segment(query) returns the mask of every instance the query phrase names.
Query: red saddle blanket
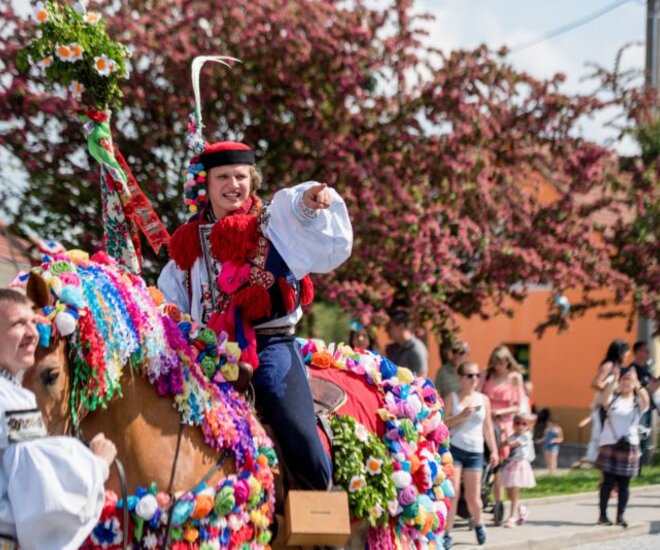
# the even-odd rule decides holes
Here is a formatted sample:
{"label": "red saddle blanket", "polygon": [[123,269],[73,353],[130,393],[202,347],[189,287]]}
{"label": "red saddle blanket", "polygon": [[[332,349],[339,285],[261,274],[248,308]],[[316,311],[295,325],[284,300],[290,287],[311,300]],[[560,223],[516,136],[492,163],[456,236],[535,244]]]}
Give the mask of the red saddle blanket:
{"label": "red saddle blanket", "polygon": [[[370,385],[361,377],[348,371],[344,371],[334,368],[320,369],[309,366],[310,372],[315,376],[336,383],[346,392],[347,400],[337,411],[338,415],[348,415],[356,419],[370,431],[382,437],[384,430],[384,424],[378,415],[377,411],[383,404],[382,396],[374,386]],[[323,430],[319,428],[319,434],[327,452],[330,453],[330,444]]]}

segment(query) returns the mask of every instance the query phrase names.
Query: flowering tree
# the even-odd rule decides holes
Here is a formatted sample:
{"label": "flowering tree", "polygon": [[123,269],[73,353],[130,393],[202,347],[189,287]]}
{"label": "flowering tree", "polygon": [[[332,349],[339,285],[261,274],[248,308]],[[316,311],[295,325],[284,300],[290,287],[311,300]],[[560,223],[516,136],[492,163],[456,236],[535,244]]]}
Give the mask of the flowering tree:
{"label": "flowering tree", "polygon": [[[390,9],[373,9],[367,1],[291,2],[287,0],[237,0],[233,2],[184,0],[130,1],[110,10],[106,1],[93,4],[106,17],[110,36],[132,47],[130,80],[124,87],[123,107],[115,113],[116,139],[141,185],[170,229],[183,217],[179,175],[187,161],[183,139],[191,103],[189,65],[193,56],[210,53],[232,55],[244,61],[232,71],[206,69],[202,77],[207,139],[240,138],[255,146],[269,191],[307,179],[323,180],[336,187],[349,204],[356,234],[353,257],[339,271],[316,280],[324,297],[370,321],[394,304],[410,305],[416,317],[442,327],[455,313],[487,315],[494,305],[503,310],[505,297],[523,298],[527,284],[549,284],[558,291],[579,286],[585,290],[584,307],[591,306],[589,291],[607,285],[620,300],[635,286],[629,274],[610,262],[608,243],[597,236],[594,214],[610,205],[606,184],[617,167],[611,151],[575,136],[578,120],[603,106],[593,97],[568,96],[560,92],[561,76],[542,82],[509,66],[503,54],[483,48],[444,55],[425,46],[409,0],[394,0]],[[80,154],[79,124],[71,114],[77,105],[71,95],[44,93],[35,66],[29,74],[19,73],[12,63],[35,23],[18,20],[9,4],[0,10],[0,19],[11,32],[0,34],[3,70],[8,76],[0,84],[0,118],[9,130],[0,136],[0,144],[16,158],[29,175],[28,189],[22,194],[21,222],[86,245],[99,236],[97,186],[86,157]]]}
{"label": "flowering tree", "polygon": [[[637,144],[639,153],[634,156],[620,158],[620,169],[613,183],[618,199],[615,207],[628,214],[618,218],[612,226],[603,231],[608,243],[613,267],[627,277],[633,300],[632,312],[637,312],[656,321],[655,332],[660,332],[658,321],[660,314],[660,120],[658,114],[658,92],[655,88],[641,84],[643,74],[633,70],[622,72],[598,68],[595,76],[600,78],[603,90],[609,94],[610,101],[621,107],[619,116],[612,121],[612,125],[620,130],[620,138],[631,137]],[[619,57],[625,52],[625,47],[620,50]]]}

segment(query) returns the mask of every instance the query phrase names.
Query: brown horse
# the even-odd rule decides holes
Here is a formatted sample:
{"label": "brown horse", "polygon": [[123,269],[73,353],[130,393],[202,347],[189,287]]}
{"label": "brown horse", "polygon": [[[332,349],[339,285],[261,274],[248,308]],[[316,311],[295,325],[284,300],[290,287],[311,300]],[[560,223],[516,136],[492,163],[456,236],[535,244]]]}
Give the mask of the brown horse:
{"label": "brown horse", "polygon": [[[81,382],[75,355],[76,337],[79,352],[92,347],[92,341],[84,341],[79,322],[72,339],[57,336],[56,321],[49,326],[55,335],[47,345],[38,347],[35,366],[26,373],[22,384],[35,393],[49,433],[55,435],[77,435],[86,441],[101,432],[116,444],[119,459],[125,468],[128,494],[134,494],[139,487],[155,486],[166,495],[190,495],[196,508],[187,517],[214,517],[216,531],[224,529],[232,534],[247,525],[252,533],[240,535],[249,540],[260,538],[266,543],[269,518],[273,516],[274,502],[269,498],[272,475],[263,472],[269,469],[261,454],[234,456],[230,440],[221,445],[223,424],[209,429],[208,418],[226,419],[230,416],[237,418],[235,426],[250,426],[246,436],[255,447],[269,445],[263,431],[245,405],[241,412],[227,413],[226,401],[221,403],[226,413],[203,412],[204,430],[183,421],[170,395],[159,395],[145,366],[133,364],[123,368],[120,377],[121,395],[101,402],[101,406],[80,408],[80,402],[70,398],[87,382]],[[102,280],[93,280],[93,273],[106,273],[105,281],[125,285],[122,309],[114,314],[136,315],[136,309],[148,310],[151,320],[166,323],[155,310],[143,281],[127,274],[116,266],[87,261],[77,265],[66,256],[61,260],[74,270],[75,278],[67,271],[66,284],[77,281],[86,300]],[[236,469],[238,463],[248,485],[250,501],[243,504],[243,516],[240,523],[228,521],[240,504],[236,492],[236,506],[230,505],[225,512],[213,514],[218,508],[218,500],[207,502],[206,516],[197,516],[197,497],[200,481],[217,491],[226,485],[233,489],[239,485]],[[52,312],[51,318],[72,305],[63,299],[62,285],[53,283],[54,277],[45,262],[45,279],[37,269],[30,274],[26,292],[39,312]],[[194,377],[192,369],[200,366],[193,362],[188,364],[186,387],[209,399],[204,404],[212,409],[220,404],[221,393],[204,380],[199,369]],[[98,319],[98,326],[105,322],[105,345],[112,339],[115,353],[123,346],[121,324]],[[121,496],[121,485],[117,470],[112,469],[106,488]],[[117,306],[119,300],[107,298],[108,289],[96,296],[105,311]],[[91,304],[78,302],[81,316],[93,317]],[[254,484],[258,478],[262,492],[260,498],[254,499]],[[140,336],[153,328],[153,324],[141,329]],[[210,438],[216,442],[215,449],[206,443]],[[180,353],[171,353],[169,357],[182,358]],[[166,339],[162,346],[170,346],[171,339]],[[218,446],[226,450],[221,456]],[[56,286],[60,291],[59,295],[53,291]]]}
{"label": "brown horse", "polygon": [[[139,485],[145,486],[152,482],[163,488],[168,487],[175,458],[181,416],[173,406],[170,397],[158,395],[148,380],[138,373],[125,373],[122,389],[124,398],[113,400],[107,408],[90,412],[80,420],[79,435],[86,441],[101,431],[116,444],[119,459],[126,465],[126,476],[129,493]],[[72,434],[73,430],[70,406],[71,376],[68,359],[66,339],[60,338],[48,348],[38,347],[35,366],[26,373],[23,385],[35,393],[50,434]],[[199,482],[215,463],[218,453],[207,445],[200,429],[186,425],[182,433],[172,488],[173,492],[187,490]],[[28,287],[28,295],[39,309],[52,304],[44,279],[32,273]],[[118,492],[120,488],[115,471],[108,483],[108,487]],[[213,479],[218,479],[226,473],[221,469]],[[231,463],[227,462],[227,473],[233,470]]]}

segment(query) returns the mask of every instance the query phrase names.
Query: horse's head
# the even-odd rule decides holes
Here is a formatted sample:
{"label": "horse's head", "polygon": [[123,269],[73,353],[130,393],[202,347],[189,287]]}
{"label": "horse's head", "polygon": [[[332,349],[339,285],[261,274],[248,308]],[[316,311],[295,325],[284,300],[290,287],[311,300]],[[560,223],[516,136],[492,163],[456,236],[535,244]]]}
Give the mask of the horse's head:
{"label": "horse's head", "polygon": [[[24,386],[36,394],[38,406],[41,410],[49,432],[53,434],[61,434],[69,432],[71,420],[69,401],[70,391],[70,377],[64,337],[52,337],[47,347],[40,345],[37,349],[34,366],[26,372],[23,381]],[[38,274],[31,272],[27,284],[27,294],[39,312],[45,307],[52,305],[53,301],[47,282]]]}

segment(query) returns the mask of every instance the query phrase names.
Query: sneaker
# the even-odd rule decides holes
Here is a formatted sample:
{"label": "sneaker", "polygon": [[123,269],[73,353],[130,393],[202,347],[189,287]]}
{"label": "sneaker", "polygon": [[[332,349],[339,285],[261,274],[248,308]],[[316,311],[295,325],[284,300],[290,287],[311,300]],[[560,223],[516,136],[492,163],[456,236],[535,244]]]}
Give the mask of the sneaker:
{"label": "sneaker", "polygon": [[526,521],[528,517],[529,513],[527,507],[523,505],[521,505],[519,509],[519,516],[517,521],[517,525],[523,525]]}
{"label": "sneaker", "polygon": [[493,522],[495,526],[501,526],[504,513],[504,506],[502,501],[496,501],[493,506]]}
{"label": "sneaker", "polygon": [[450,534],[446,533],[443,537],[443,544],[444,550],[450,550],[453,546],[453,539]]}
{"label": "sneaker", "polygon": [[475,525],[475,530],[477,541],[479,545],[483,545],[486,541],[487,537],[487,533],[486,526],[482,523],[483,524],[479,524]]}
{"label": "sneaker", "polygon": [[625,519],[621,516],[619,517],[617,517],[616,524],[616,525],[621,526],[624,528],[628,528],[628,524]]}
{"label": "sneaker", "polygon": [[614,524],[606,517],[602,517],[598,519],[597,524],[598,525],[612,526]]}
{"label": "sneaker", "polygon": [[503,524],[504,529],[505,528],[512,528],[516,527],[516,522],[515,518],[511,517]]}

